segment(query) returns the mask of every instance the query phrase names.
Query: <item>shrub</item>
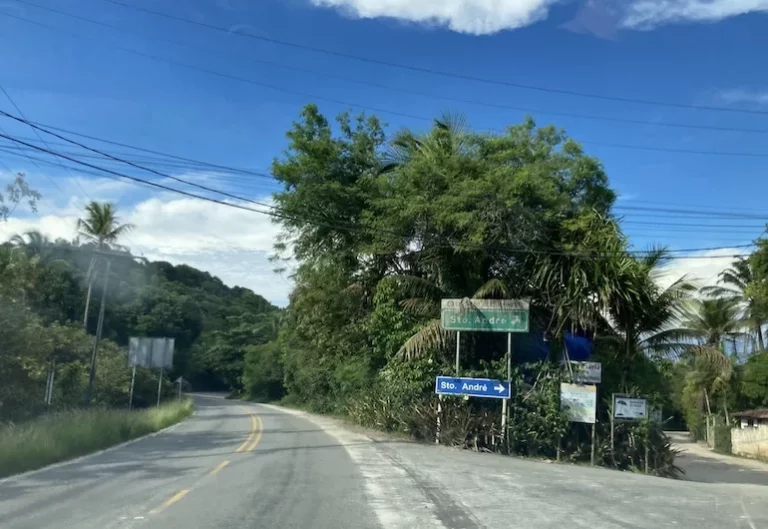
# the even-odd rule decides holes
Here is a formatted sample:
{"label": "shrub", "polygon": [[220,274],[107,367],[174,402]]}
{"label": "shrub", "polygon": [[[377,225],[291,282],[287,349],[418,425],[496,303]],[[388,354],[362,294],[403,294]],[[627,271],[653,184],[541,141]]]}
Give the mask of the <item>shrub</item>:
{"label": "shrub", "polygon": [[86,454],[157,431],[180,421],[192,412],[193,406],[190,400],[168,402],[160,407],[134,411],[103,409],[74,410],[46,415],[30,421],[16,424],[11,423],[0,427],[0,477],[35,469],[57,462]]}

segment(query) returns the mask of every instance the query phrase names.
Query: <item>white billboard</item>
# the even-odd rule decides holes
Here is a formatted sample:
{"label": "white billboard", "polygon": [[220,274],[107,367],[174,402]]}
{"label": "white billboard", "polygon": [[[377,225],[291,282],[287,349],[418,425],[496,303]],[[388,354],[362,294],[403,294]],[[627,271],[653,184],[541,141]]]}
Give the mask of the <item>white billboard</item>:
{"label": "white billboard", "polygon": [[623,395],[613,394],[613,413],[614,419],[625,420],[640,420],[644,419],[648,416],[647,407],[647,399],[640,397],[628,397]]}
{"label": "white billboard", "polygon": [[561,407],[568,416],[571,422],[577,422],[593,424],[596,422],[597,392],[596,386],[592,385],[581,385],[577,384],[561,383],[560,392]]}
{"label": "white billboard", "polygon": [[129,341],[129,367],[170,368],[173,364],[173,358],[175,338],[161,338],[131,337]]}
{"label": "white billboard", "polygon": [[575,361],[571,361],[570,365],[573,375],[573,382],[577,384],[597,384],[601,383],[601,363],[597,362]]}

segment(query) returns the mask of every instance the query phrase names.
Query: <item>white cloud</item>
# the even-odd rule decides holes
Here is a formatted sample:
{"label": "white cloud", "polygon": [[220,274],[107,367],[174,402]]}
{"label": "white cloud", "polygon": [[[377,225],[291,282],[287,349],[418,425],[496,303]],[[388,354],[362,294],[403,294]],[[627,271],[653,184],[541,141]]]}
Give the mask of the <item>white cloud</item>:
{"label": "white cloud", "polygon": [[751,13],[768,11],[768,0],[636,0],[627,2],[625,14],[622,23],[624,27],[635,29],[650,29],[666,23],[683,22],[714,22],[735,16]]}
{"label": "white cloud", "polygon": [[[120,205],[118,212],[122,221],[133,223],[137,227],[122,241],[137,255],[141,255],[151,260],[163,260],[176,264],[184,263],[209,272],[231,286],[241,286],[249,288],[276,304],[285,306],[292,286],[287,278],[273,273],[273,265],[268,259],[280,228],[271,222],[271,217],[198,200],[160,195],[129,205]],[[49,214],[42,214],[36,217],[12,217],[5,223],[0,223],[0,241],[6,240],[14,234],[36,229],[52,238],[73,239],[76,234],[75,225],[81,211],[72,199],[69,205]],[[94,189],[90,182],[86,182],[89,190]]]}
{"label": "white cloud", "polygon": [[[444,27],[457,32],[479,35],[490,34],[524,27],[547,18],[551,6],[560,3],[569,3],[569,0],[310,0],[311,4],[320,7],[332,8],[359,18],[390,18],[432,26]],[[768,11],[768,0],[588,0],[583,3],[588,6],[588,18],[598,20],[601,25],[609,25],[632,29],[650,29],[667,23],[684,22],[712,22],[743,14]],[[585,20],[578,20],[579,24],[584,25]]]}
{"label": "white cloud", "polygon": [[731,265],[735,255],[746,255],[750,253],[743,248],[724,248],[721,249],[697,253],[693,257],[676,259],[672,261],[663,269],[658,281],[662,287],[666,287],[684,276],[697,287],[712,286],[717,284],[719,273]]}
{"label": "white cloud", "polygon": [[457,32],[473,34],[492,34],[503,30],[520,28],[546,18],[549,6],[561,0],[311,0],[312,5],[335,8],[361,18],[370,18],[389,17],[411,22],[446,27]]}
{"label": "white cloud", "polygon": [[768,91],[751,90],[740,88],[738,89],[726,90],[718,94],[718,98],[724,102],[729,104],[746,103],[760,106],[764,106],[768,105]]}

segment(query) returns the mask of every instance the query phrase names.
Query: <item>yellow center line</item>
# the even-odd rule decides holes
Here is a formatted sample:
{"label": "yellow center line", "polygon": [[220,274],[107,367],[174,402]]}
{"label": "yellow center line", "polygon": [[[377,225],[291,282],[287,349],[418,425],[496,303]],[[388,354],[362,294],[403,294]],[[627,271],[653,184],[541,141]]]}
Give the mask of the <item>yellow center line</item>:
{"label": "yellow center line", "polygon": [[162,504],[158,507],[149,512],[151,514],[156,514],[161,512],[175,503],[179,501],[190,492],[191,489],[182,489],[173,496],[168,499]]}
{"label": "yellow center line", "polygon": [[259,417],[255,416],[258,422],[258,429],[251,444],[246,448],[246,451],[250,452],[254,450],[260,441],[262,437],[263,433],[263,422]]}
{"label": "yellow center line", "polygon": [[250,415],[251,421],[251,431],[248,437],[236,450],[237,453],[244,451],[249,445],[253,439],[256,434],[257,430],[257,417],[253,413],[249,412],[247,408],[243,407],[243,409],[247,411]]}
{"label": "yellow center line", "polygon": [[221,463],[214,469],[212,470],[210,474],[215,476],[231,462],[228,460],[226,460]]}

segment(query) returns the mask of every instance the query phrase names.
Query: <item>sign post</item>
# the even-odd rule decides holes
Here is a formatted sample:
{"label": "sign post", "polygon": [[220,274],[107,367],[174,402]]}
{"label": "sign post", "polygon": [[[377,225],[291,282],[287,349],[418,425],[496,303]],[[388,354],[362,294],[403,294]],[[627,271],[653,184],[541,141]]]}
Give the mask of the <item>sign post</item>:
{"label": "sign post", "polygon": [[[448,377],[437,377],[436,390],[439,396],[437,414],[436,444],[440,442],[440,432],[443,394],[460,394],[468,396],[502,398],[502,408],[501,429],[503,438],[507,440],[508,445],[509,404],[511,381],[511,333],[518,332],[525,333],[529,331],[529,302],[524,300],[468,299],[441,299],[441,328],[445,330],[456,331],[457,342],[455,364],[455,374],[458,379],[460,372],[460,335],[462,331],[483,332],[507,332],[507,379],[505,383],[498,382],[506,396],[484,395],[473,393],[454,393],[446,391],[438,391],[439,379]],[[486,379],[467,379],[481,381]]]}
{"label": "sign post", "polygon": [[595,431],[597,400],[597,387],[593,385],[586,385],[565,383],[561,383],[560,395],[561,397],[561,407],[564,407],[570,421],[591,424],[591,444],[590,461],[593,466],[595,463]]}
{"label": "sign post", "polygon": [[[611,406],[611,452],[613,458],[615,439],[615,421],[631,421],[646,420],[648,417],[648,399],[644,397],[630,397],[626,395],[613,393],[612,397]],[[649,473],[648,462],[648,439],[645,440],[645,472]]]}
{"label": "sign post", "polygon": [[136,367],[159,368],[160,370],[158,383],[157,404],[159,408],[161,397],[162,383],[164,368],[170,368],[173,364],[173,358],[175,338],[161,338],[131,337],[129,341],[129,365],[132,369],[132,374],[131,387],[129,401],[129,409],[131,409],[133,397],[135,381]]}
{"label": "sign post", "polygon": [[501,380],[481,378],[437,376],[436,379],[435,392],[439,395],[465,396],[485,398],[508,399],[511,394],[511,388],[509,382]]}
{"label": "sign post", "polygon": [[529,332],[529,302],[522,300],[513,300],[469,299],[464,299],[442,299],[441,304],[441,327],[446,330],[461,331],[490,332]]}
{"label": "sign post", "polygon": [[134,364],[132,368],[132,373],[130,386],[129,403],[129,411],[131,411],[134,391],[135,382],[136,370],[136,364]]}

